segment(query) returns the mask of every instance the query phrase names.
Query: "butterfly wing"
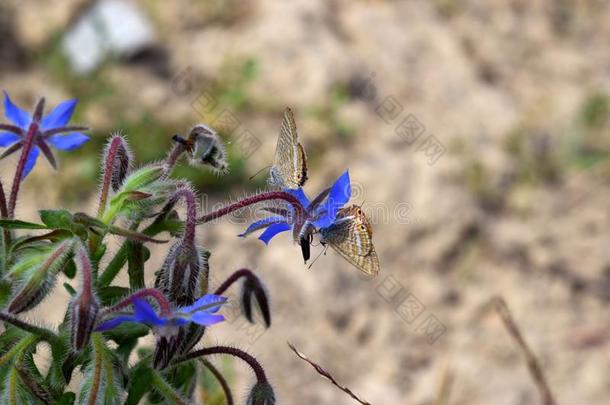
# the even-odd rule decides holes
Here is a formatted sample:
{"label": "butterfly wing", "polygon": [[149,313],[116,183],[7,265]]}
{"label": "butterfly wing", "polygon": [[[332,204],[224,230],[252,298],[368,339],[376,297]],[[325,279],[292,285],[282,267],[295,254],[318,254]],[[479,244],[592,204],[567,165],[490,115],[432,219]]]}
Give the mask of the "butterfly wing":
{"label": "butterfly wing", "polygon": [[298,141],[297,130],[293,114],[290,108],[286,108],[284,115],[276,148],[274,163],[271,169],[269,183],[282,189],[287,188],[296,189],[302,186],[307,179],[307,166],[306,155],[303,147]]}
{"label": "butterfly wing", "polygon": [[378,274],[380,267],[378,257],[372,242],[372,229],[368,220],[360,208],[356,206],[342,209],[338,214],[335,222],[330,227],[319,230],[322,236],[321,243],[327,243],[344,258],[349,262],[365,273],[375,276]]}

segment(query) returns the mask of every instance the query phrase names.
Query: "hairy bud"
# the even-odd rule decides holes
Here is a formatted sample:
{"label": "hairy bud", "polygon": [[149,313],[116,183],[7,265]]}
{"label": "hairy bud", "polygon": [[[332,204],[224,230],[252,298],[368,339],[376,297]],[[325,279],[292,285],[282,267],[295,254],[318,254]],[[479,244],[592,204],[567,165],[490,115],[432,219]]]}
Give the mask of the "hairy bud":
{"label": "hairy bud", "polygon": [[[17,292],[14,295],[8,307],[9,312],[18,313],[29,310],[38,304],[47,294],[52,288],[55,282],[56,276],[66,263],[70,255],[73,243],[71,239],[59,244],[42,260],[36,265],[27,270],[21,272],[22,266],[16,265],[12,274],[18,274],[19,279]],[[32,260],[31,257],[25,260]]]}
{"label": "hairy bud", "polygon": [[241,303],[243,312],[246,318],[250,323],[254,323],[252,304],[253,299],[255,300],[262,315],[266,328],[270,327],[271,322],[271,318],[268,295],[264,286],[258,277],[247,277],[243,282],[241,294]]}
{"label": "hairy bud", "polygon": [[200,251],[193,246],[186,245],[180,240],[171,247],[158,274],[155,283],[155,287],[161,290],[169,299],[173,303],[178,306],[183,306],[191,304],[194,300],[198,292],[197,283],[199,274],[202,267],[203,261]]}
{"label": "hairy bud", "polygon": [[247,401],[247,405],[274,405],[276,401],[274,392],[271,386],[268,382],[264,381],[259,381],[254,385],[249,394]]}
{"label": "hairy bud", "polygon": [[81,291],[72,301],[69,306],[71,333],[71,342],[73,350],[78,351],[82,350],[88,343],[100,308],[100,304],[92,289],[91,270],[91,264],[87,252],[82,244],[79,244],[75,256],[75,261],[78,273],[82,275]]}
{"label": "hairy bud", "polygon": [[73,350],[78,351],[82,350],[88,344],[92,330],[95,324],[100,307],[99,302],[95,296],[79,294],[72,301],[69,306],[71,327],[71,343]]}

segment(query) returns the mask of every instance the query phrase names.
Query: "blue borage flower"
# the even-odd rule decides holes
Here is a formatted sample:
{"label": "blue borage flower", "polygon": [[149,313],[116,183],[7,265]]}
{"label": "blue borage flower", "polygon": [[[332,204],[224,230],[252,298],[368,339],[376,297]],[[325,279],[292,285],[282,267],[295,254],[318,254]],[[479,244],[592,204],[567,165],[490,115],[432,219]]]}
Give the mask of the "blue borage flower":
{"label": "blue borage flower", "polygon": [[[349,173],[347,169],[334,183],[331,188],[325,190],[311,202],[301,188],[283,190],[296,197],[307,212],[308,217],[305,222],[311,224],[314,228],[319,229],[325,228],[331,225],[334,221],[338,211],[351,199],[351,187]],[[295,224],[295,217],[293,208],[289,206],[285,209],[280,209],[268,208],[267,210],[277,215],[262,219],[251,224],[243,233],[237,236],[244,237],[251,233],[261,229],[266,229],[258,238],[266,244],[278,234],[285,231],[291,230]]]}
{"label": "blue borage flower", "polygon": [[[53,167],[56,168],[56,162],[49,145],[59,150],[71,151],[81,146],[91,138],[79,131],[86,130],[86,127],[74,126],[67,126],[72,116],[78,100],[73,99],[62,102],[38,122],[39,128],[35,136],[32,147],[27,159],[22,178],[26,177],[34,166],[41,150]],[[13,125],[0,124],[0,146],[9,148],[0,157],[3,158],[17,151],[22,147],[29,128],[33,121],[32,115],[14,104],[5,90],[4,95],[4,104],[5,116]]]}
{"label": "blue borage flower", "polygon": [[132,315],[119,315],[109,320],[100,323],[95,329],[95,331],[106,331],[112,329],[125,322],[131,322],[142,323],[152,327],[179,327],[191,322],[203,326],[209,326],[220,322],[224,320],[224,316],[215,314],[227,300],[227,298],[212,294],[207,294],[200,298],[191,305],[179,308],[166,316],[158,316],[154,309],[145,299],[139,298],[133,301],[133,305],[134,311]]}

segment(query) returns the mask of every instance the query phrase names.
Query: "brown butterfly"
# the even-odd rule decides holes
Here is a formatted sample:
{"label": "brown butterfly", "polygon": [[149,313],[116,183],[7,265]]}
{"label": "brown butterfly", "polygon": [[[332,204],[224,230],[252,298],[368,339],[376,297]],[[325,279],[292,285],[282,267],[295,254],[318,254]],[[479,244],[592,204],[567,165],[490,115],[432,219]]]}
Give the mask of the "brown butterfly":
{"label": "brown butterfly", "polygon": [[380,269],[379,259],[373,245],[372,238],[372,226],[360,207],[355,205],[339,210],[339,211],[333,224],[326,228],[319,229],[321,235],[320,242],[324,245],[328,244],[344,258],[360,270],[369,275],[376,276]]}
{"label": "brown butterfly", "polygon": [[268,182],[273,187],[281,189],[296,189],[303,186],[307,179],[307,161],[305,152],[303,147],[298,141],[297,130],[292,111],[290,108],[286,108],[284,114],[277,144],[273,166],[271,168]]}

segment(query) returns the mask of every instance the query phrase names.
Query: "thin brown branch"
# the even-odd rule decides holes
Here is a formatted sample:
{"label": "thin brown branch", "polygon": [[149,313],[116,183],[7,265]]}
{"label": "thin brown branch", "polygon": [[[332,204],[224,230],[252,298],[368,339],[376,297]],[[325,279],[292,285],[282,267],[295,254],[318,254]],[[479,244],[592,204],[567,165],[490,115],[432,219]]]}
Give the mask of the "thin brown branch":
{"label": "thin brown branch", "polygon": [[321,375],[330,381],[334,385],[341,390],[347,394],[352,398],[358,402],[363,405],[371,405],[371,403],[359,398],[356,394],[351,391],[348,387],[340,385],[332,375],[327,371],[319,365],[314,362],[301,353],[289,342],[287,342],[292,351],[300,358],[308,363]]}
{"label": "thin brown branch", "polygon": [[531,350],[525,341],[519,328],[515,322],[509,309],[504,299],[499,296],[497,296],[493,299],[496,311],[502,320],[509,334],[515,342],[525,357],[529,372],[540,394],[542,400],[542,404],[547,405],[555,405],[556,402],[548,385],[539,361],[535,355]]}

